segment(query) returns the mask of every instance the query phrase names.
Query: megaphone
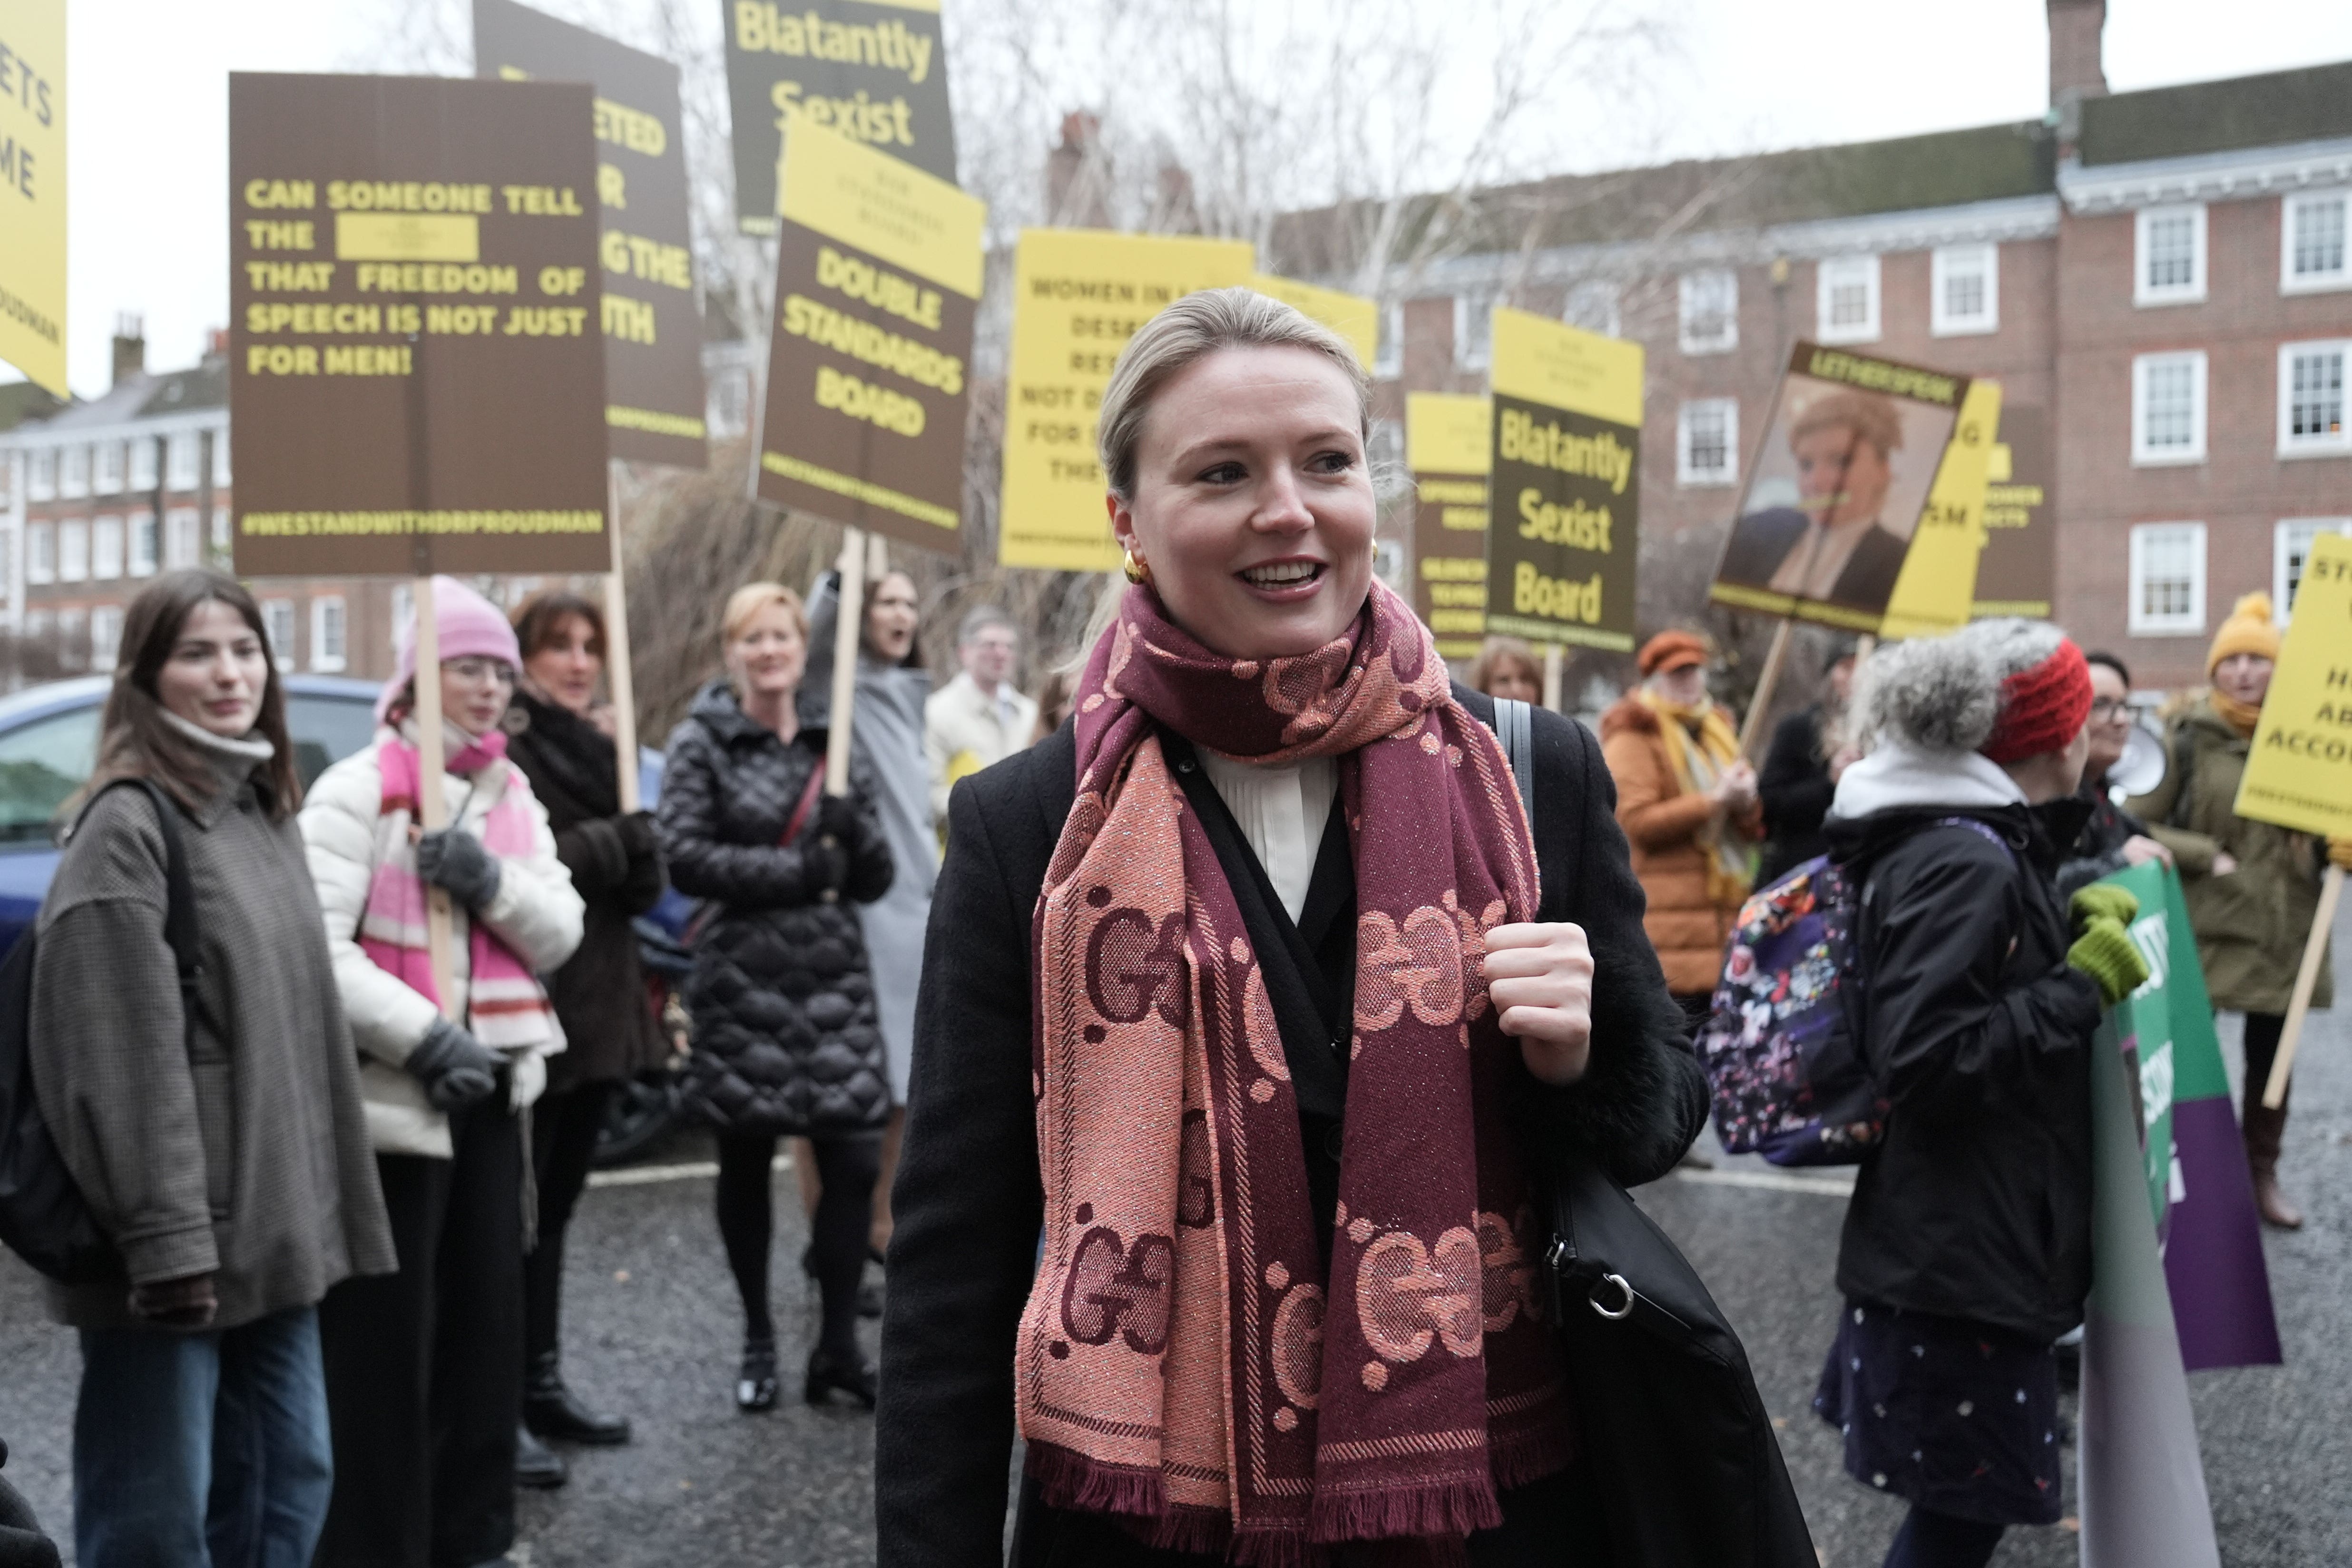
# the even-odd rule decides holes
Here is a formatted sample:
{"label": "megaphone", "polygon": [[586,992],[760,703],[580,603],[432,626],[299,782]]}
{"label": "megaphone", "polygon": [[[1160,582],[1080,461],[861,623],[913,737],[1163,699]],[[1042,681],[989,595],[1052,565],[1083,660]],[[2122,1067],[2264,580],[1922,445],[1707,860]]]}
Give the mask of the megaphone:
{"label": "megaphone", "polygon": [[2166,744],[2148,729],[2136,721],[2129,730],[2122,756],[2107,772],[2110,799],[2119,805],[2127,798],[2148,795],[2163,782],[2168,769],[2169,759]]}

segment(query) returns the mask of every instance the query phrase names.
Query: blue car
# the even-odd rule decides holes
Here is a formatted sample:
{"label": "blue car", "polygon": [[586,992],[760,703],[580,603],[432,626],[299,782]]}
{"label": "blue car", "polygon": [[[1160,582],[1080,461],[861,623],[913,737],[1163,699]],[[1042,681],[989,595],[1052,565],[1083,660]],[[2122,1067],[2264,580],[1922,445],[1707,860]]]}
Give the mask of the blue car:
{"label": "blue car", "polygon": [[[100,717],[111,678],[94,676],[47,683],[0,698],[0,952],[5,952],[35,920],[60,858],[53,837],[58,812],[88,778],[95,764]],[[373,707],[381,688],[374,682],[329,676],[284,674],[289,731],[299,780],[307,789],[331,763],[365,747],[376,731]],[[659,1073],[618,1096],[599,1141],[599,1162],[622,1161],[658,1139],[675,1114],[676,1089],[668,1075]],[[662,902],[639,927],[655,967],[672,976],[683,971],[683,952],[674,944],[690,908],[674,889],[666,889]],[[641,796],[649,808],[658,796],[663,760],[659,752],[639,750]]]}

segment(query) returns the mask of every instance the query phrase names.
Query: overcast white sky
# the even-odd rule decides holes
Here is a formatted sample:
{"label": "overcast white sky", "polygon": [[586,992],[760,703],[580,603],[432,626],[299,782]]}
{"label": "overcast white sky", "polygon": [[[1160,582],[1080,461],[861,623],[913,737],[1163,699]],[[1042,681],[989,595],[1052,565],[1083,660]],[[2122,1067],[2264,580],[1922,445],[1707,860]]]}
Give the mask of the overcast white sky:
{"label": "overcast white sky", "polygon": [[[362,53],[381,33],[385,0],[69,0],[69,342],[71,383],[85,395],[103,391],[109,376],[109,340],[118,310],[143,313],[153,368],[191,363],[226,312],[226,76],[231,70],[364,69]],[[2042,0],[1979,0],[1959,6],[1867,0],[1657,0],[1656,13],[1678,27],[1684,60],[1666,96],[1687,106],[1657,129],[1656,155],[1721,153],[1879,137],[2032,117],[2046,107],[2046,29]],[[2110,0],[2105,62],[2112,88],[2123,90],[2352,58],[2352,5],[2292,0]],[[583,15],[580,0],[540,0],[556,14]],[[706,0],[715,34],[721,5]]]}

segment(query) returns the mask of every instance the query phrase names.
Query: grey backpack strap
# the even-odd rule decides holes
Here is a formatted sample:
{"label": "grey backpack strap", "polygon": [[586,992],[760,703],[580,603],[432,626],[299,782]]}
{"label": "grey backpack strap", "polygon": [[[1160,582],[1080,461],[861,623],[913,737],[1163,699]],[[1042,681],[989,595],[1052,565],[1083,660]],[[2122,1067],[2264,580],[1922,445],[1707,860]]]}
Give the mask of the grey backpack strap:
{"label": "grey backpack strap", "polygon": [[1522,805],[1532,827],[1535,782],[1533,763],[1531,706],[1522,700],[1495,699],[1495,730],[1517,784]]}

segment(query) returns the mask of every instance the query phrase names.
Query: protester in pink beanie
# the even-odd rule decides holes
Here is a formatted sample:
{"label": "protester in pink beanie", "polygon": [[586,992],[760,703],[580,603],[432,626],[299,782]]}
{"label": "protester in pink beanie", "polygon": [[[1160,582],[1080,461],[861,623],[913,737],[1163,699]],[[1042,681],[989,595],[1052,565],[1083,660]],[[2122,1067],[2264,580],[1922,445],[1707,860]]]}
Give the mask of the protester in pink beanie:
{"label": "protester in pink beanie", "polygon": [[[445,663],[466,657],[483,657],[503,660],[510,669],[520,669],[521,659],[519,644],[508,619],[485,597],[451,577],[437,574],[432,581],[439,658]],[[375,715],[381,723],[407,690],[415,674],[415,624],[413,613],[396,635],[396,670],[376,700]]]}

